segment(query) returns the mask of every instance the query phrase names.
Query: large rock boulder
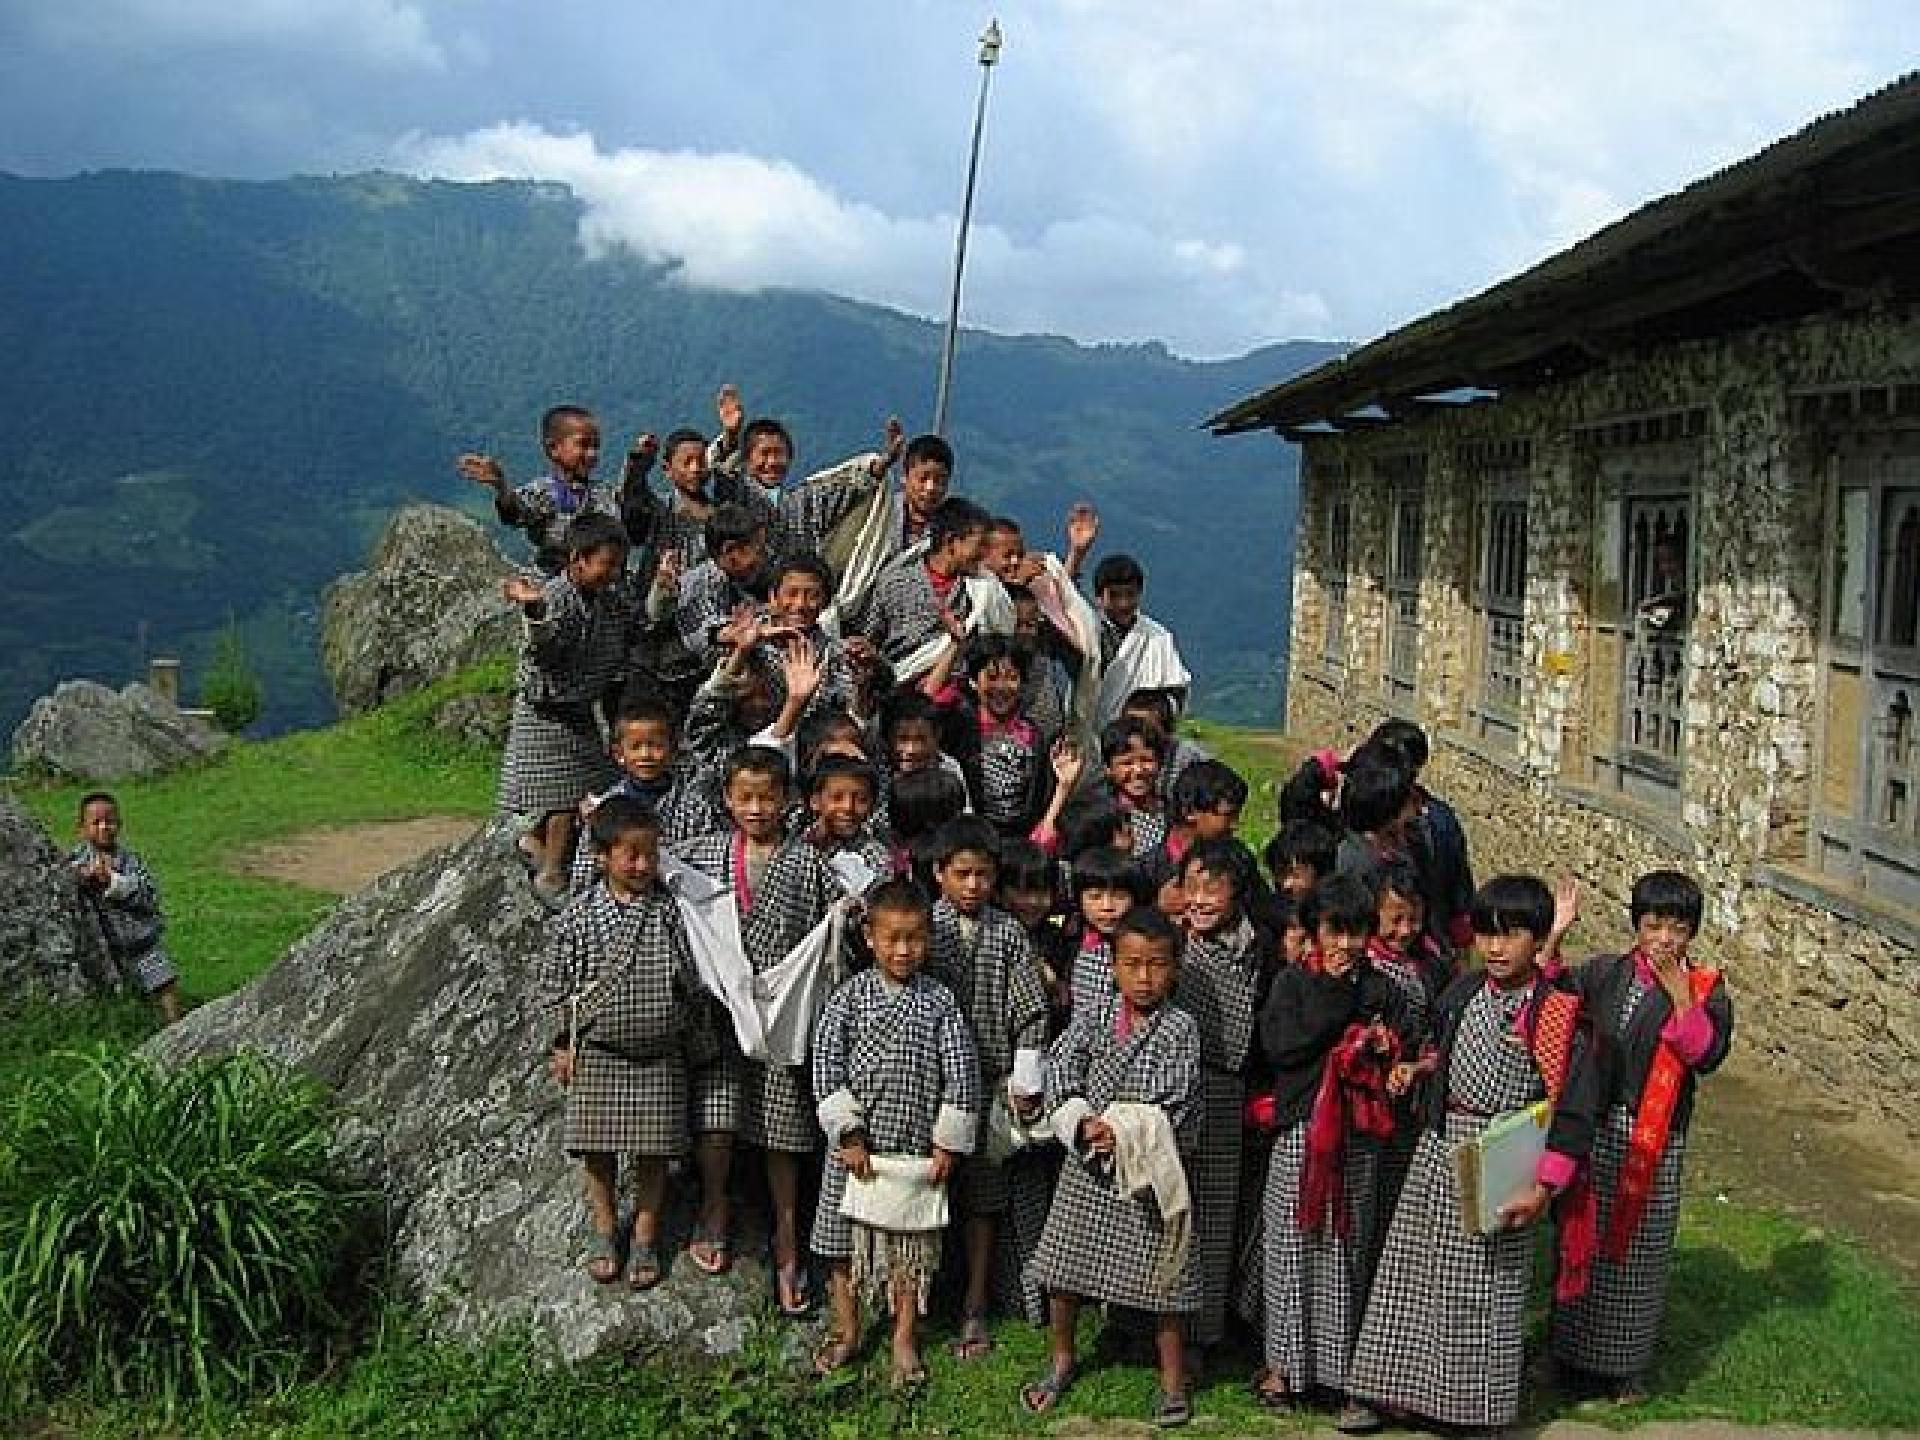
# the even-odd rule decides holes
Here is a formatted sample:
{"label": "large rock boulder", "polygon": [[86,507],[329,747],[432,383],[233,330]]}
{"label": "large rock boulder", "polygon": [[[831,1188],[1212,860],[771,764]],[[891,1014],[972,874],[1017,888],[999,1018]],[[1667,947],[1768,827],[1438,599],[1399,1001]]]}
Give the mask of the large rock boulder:
{"label": "large rock boulder", "polygon": [[98,925],[82,899],[67,860],[42,829],[7,796],[0,794],[0,873],[8,882],[0,887],[0,1010],[12,1009],[31,999],[72,1000],[113,989],[117,981]]}
{"label": "large rock boulder", "polygon": [[369,570],[344,576],[329,585],[323,600],[322,662],[342,711],[360,713],[481,660],[513,649],[515,616],[501,593],[501,582],[513,568],[475,520],[446,506],[414,505],[398,511],[377,544]]}
{"label": "large rock boulder", "polygon": [[227,743],[227,737],[201,718],[183,713],[174,703],[144,683],[134,683],[117,692],[92,680],[63,681],[52,694],[39,699],[11,738],[14,767],[83,781],[112,781],[161,774],[207,758]]}
{"label": "large rock boulder", "polygon": [[[546,1076],[540,1027],[530,1001],[545,927],[513,851],[512,826],[504,820],[381,880],[347,901],[250,987],[200,1008],[149,1044],[167,1062],[250,1047],[304,1068],[332,1086],[351,1117],[347,1141],[389,1198],[397,1274],[448,1335],[476,1339],[514,1322],[528,1325],[571,1358],[666,1343],[712,1355],[736,1350],[769,1290],[758,1247],[747,1245],[729,1277],[707,1278],[675,1247],[668,1281],[644,1294],[595,1285],[582,1271],[587,1224],[577,1167],[561,1151],[562,1095]],[[685,1239],[684,1207],[670,1217],[669,1239]]]}

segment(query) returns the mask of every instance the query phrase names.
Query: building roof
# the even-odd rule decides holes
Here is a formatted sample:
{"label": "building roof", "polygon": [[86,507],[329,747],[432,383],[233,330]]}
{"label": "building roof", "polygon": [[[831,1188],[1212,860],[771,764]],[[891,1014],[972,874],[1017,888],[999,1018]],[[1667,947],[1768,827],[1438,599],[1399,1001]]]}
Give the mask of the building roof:
{"label": "building roof", "polygon": [[1719,334],[1757,324],[1920,296],[1920,72],[1915,72],[1747,158],[1648,205],[1523,273],[1223,410],[1206,422],[1219,435],[1273,427],[1292,438],[1318,430],[1381,425],[1431,407],[1462,404],[1460,392],[1500,391],[1569,378],[1611,356],[1655,342]]}

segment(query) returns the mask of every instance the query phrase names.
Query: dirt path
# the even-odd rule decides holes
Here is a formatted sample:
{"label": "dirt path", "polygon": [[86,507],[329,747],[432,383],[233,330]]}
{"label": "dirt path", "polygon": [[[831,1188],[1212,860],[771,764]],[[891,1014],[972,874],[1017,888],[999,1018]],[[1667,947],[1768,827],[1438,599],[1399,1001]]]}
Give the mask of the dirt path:
{"label": "dirt path", "polygon": [[279,880],[331,894],[347,895],[365,887],[374,880],[432,850],[468,837],[480,822],[468,817],[437,816],[414,819],[322,828],[298,833],[236,856],[230,868],[244,874]]}

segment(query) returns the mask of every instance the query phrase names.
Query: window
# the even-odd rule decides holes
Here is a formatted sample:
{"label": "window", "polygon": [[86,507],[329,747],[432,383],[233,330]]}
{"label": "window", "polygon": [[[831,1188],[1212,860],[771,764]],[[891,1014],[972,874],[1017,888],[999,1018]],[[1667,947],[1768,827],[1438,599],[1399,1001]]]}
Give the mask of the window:
{"label": "window", "polygon": [[1420,606],[1425,518],[1424,456],[1396,456],[1383,461],[1380,468],[1388,480],[1390,496],[1386,588],[1388,627],[1383,681],[1389,705],[1399,708],[1410,707],[1417,688]]}
{"label": "window", "polygon": [[1827,468],[1829,531],[1825,538],[1826,583],[1823,589],[1821,756],[1815,797],[1814,862],[1818,869],[1906,905],[1920,905],[1920,703],[1920,429],[1896,429],[1847,435],[1836,442]]}
{"label": "window", "polygon": [[1328,510],[1326,560],[1322,575],[1325,604],[1321,657],[1324,663],[1334,668],[1344,668],[1346,657],[1346,624],[1352,513],[1350,497],[1346,493],[1342,474],[1337,477],[1325,476],[1322,483],[1329,479],[1342,486],[1342,492],[1332,498]]}
{"label": "window", "polygon": [[1473,579],[1471,591],[1473,662],[1477,678],[1468,700],[1469,734],[1506,750],[1516,746],[1522,708],[1525,641],[1525,597],[1527,566],[1527,477],[1529,450],[1524,443],[1482,456],[1469,451],[1461,455],[1461,470],[1479,475]]}

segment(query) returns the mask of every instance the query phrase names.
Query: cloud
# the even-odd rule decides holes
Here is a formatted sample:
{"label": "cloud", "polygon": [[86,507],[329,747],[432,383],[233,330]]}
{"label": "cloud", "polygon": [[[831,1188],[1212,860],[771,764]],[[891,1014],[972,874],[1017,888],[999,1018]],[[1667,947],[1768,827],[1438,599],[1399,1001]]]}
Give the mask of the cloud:
{"label": "cloud", "polygon": [[39,37],[52,45],[74,49],[131,52],[162,50],[320,53],[351,58],[381,69],[441,71],[449,60],[420,6],[397,0],[96,0],[82,7],[67,0],[30,0],[26,20]]}
{"label": "cloud", "polygon": [[[781,287],[823,290],[934,317],[945,315],[957,218],[951,213],[899,217],[839,194],[792,163],[745,154],[601,148],[589,133],[554,134],[535,124],[516,122],[454,137],[410,137],[397,148],[401,163],[419,173],[457,180],[531,179],[566,184],[584,204],[580,241],[590,258],[622,250],[671,267],[685,284],[734,291]],[[1238,242],[1154,230],[1120,217],[1088,215],[1053,219],[1020,238],[998,225],[976,223],[969,238],[966,323],[1014,332],[1041,330],[1087,339],[1161,339],[1186,354],[1233,354],[1278,335],[1322,330],[1330,319],[1324,299],[1261,275]]]}

